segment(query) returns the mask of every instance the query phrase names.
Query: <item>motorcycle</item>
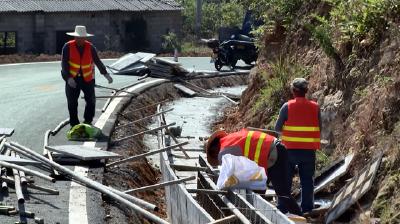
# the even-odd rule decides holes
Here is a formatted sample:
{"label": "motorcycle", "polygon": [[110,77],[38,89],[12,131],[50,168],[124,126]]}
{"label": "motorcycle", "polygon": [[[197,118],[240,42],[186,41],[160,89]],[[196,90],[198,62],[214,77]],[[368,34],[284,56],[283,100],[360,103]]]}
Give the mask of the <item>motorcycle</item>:
{"label": "motorcycle", "polygon": [[257,60],[257,50],[253,40],[247,36],[243,35],[234,35],[229,39],[221,42],[216,39],[202,39],[202,41],[206,43],[208,47],[212,49],[213,53],[212,60],[216,69],[220,71],[223,66],[229,66],[233,69],[235,69],[238,60],[243,60],[246,64],[250,65]]}

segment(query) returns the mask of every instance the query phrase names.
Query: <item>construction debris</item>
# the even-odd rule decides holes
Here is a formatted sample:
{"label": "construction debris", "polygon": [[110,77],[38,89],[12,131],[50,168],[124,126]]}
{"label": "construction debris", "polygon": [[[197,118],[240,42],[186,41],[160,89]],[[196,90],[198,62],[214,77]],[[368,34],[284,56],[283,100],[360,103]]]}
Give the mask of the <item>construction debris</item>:
{"label": "construction debris", "polygon": [[57,146],[45,146],[46,149],[50,151],[55,152],[85,161],[93,160],[97,160],[113,158],[117,158],[121,157],[120,155],[115,153],[102,150],[99,149],[101,148],[92,147],[81,145],[61,145]]}
{"label": "construction debris", "polygon": [[4,136],[9,137],[14,133],[14,129],[12,128],[0,128],[0,136]]}
{"label": "construction debris", "polygon": [[340,191],[336,193],[332,201],[332,203],[326,215],[325,223],[332,223],[351,206],[359,200],[371,187],[382,159],[383,153],[376,157],[357,175],[350,180]]}

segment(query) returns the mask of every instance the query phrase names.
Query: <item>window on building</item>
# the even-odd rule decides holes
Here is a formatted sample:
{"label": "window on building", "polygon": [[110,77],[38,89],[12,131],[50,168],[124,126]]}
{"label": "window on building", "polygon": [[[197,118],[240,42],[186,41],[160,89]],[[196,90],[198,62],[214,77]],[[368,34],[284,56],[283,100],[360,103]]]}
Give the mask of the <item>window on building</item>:
{"label": "window on building", "polygon": [[8,31],[0,31],[0,54],[9,54],[16,53],[17,51],[17,34],[16,32]]}

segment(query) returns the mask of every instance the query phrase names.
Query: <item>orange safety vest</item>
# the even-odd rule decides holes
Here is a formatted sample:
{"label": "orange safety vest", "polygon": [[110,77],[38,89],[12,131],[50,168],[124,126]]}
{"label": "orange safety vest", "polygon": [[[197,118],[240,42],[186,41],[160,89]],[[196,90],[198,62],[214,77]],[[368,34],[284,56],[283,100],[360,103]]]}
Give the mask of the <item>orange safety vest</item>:
{"label": "orange safety vest", "polygon": [[78,50],[75,39],[73,40],[68,42],[69,48],[69,62],[68,60],[69,68],[69,73],[72,78],[74,78],[79,75],[81,70],[81,75],[82,75],[85,82],[90,82],[94,77],[94,65],[92,57],[91,48],[91,44],[87,41],[85,41],[84,49],[82,57],[81,56]]}
{"label": "orange safety vest", "polygon": [[317,103],[309,100],[303,97],[298,97],[288,102],[288,120],[284,123],[282,135],[282,142],[286,147],[288,149],[313,149],[315,150],[320,149],[320,134],[319,119],[318,115],[319,111],[319,107]]}
{"label": "orange safety vest", "polygon": [[237,146],[241,149],[244,156],[255,162],[260,166],[265,168],[266,172],[268,168],[268,158],[270,149],[272,144],[274,143],[275,137],[269,135],[265,133],[256,131],[249,131],[243,128],[241,131],[230,134],[220,139],[221,151],[222,151],[228,147]]}

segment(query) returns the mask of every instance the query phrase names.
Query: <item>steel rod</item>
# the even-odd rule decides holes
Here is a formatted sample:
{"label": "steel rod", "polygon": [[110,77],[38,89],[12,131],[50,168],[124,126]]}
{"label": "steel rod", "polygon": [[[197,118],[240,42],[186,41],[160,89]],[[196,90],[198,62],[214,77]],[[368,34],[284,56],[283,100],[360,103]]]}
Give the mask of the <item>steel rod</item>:
{"label": "steel rod", "polygon": [[235,215],[231,215],[226,217],[207,223],[210,224],[227,224],[235,221],[239,218]]}
{"label": "steel rod", "polygon": [[[168,127],[165,128],[166,131],[176,144],[179,144],[179,142],[176,138],[170,131]],[[187,153],[183,147],[179,147],[187,159],[191,158],[190,157]],[[162,115],[164,115],[163,113]],[[162,127],[161,125],[160,127]]]}
{"label": "steel rod", "polygon": [[129,95],[115,95],[113,96],[96,96],[95,98],[99,99],[103,99],[116,98],[124,98],[133,97]]}
{"label": "steel rod", "polygon": [[[52,161],[54,161],[53,159],[52,152],[48,151],[46,147],[47,145],[48,147],[48,143],[50,135],[53,132],[49,130],[45,133],[44,140],[43,149],[44,155],[47,155],[48,159]],[[59,176],[59,172],[57,170],[53,169],[52,170],[53,174],[57,176]]]}
{"label": "steel rod", "polygon": [[106,167],[111,167],[124,163],[131,161],[132,161],[143,158],[144,157],[162,152],[168,150],[184,145],[188,144],[188,142],[183,142],[181,143],[163,148],[158,150],[156,150],[141,154],[132,156],[124,159],[107,164]]}
{"label": "steel rod", "polygon": [[132,84],[127,85],[120,88],[120,90],[128,89],[129,88],[134,86],[145,82],[146,80],[143,79],[147,77],[145,77],[140,80],[138,78],[138,81]]}
{"label": "steel rod", "polygon": [[[22,194],[21,182],[18,170],[14,168],[12,170],[14,178],[14,181],[15,191],[18,201],[18,203],[23,204],[25,201],[23,193]],[[13,150],[11,153],[12,158],[13,157],[15,157],[15,153]],[[2,164],[2,161],[0,161],[0,164]],[[7,167],[6,165],[5,167]]]}
{"label": "steel rod", "polygon": [[141,111],[141,110],[153,107],[163,103],[171,101],[168,99],[164,99],[166,100],[163,100],[159,102],[145,106],[128,112],[127,113],[123,113],[122,115],[126,115],[137,112],[137,111]]}
{"label": "steel rod", "polygon": [[191,166],[185,165],[170,164],[170,167],[178,171],[204,171],[204,172],[208,171],[208,168],[206,167]]}
{"label": "steel rod", "polygon": [[108,87],[103,86],[96,84],[95,83],[95,87],[101,88],[105,89],[112,90],[116,93],[115,94],[119,92],[121,92],[126,93],[133,96],[137,96],[138,94],[123,90],[124,89],[119,89]]}
{"label": "steel rod", "polygon": [[203,189],[187,189],[188,192],[191,193],[209,194],[225,194],[229,193],[227,191],[219,190]]}
{"label": "steel rod", "polygon": [[69,120],[69,118],[68,118],[64,120],[59,123],[54,130],[51,131],[51,134],[54,136],[64,127],[70,123]]}
{"label": "steel rod", "polygon": [[266,132],[264,133],[270,134],[276,137],[277,137],[281,135],[281,132],[273,131],[275,130],[264,129],[251,127],[247,127],[248,130],[255,131]]}
{"label": "steel rod", "polygon": [[69,175],[74,179],[79,181],[79,183],[82,183],[89,187],[90,187],[102,193],[107,195],[117,201],[123,204],[137,212],[156,223],[164,224],[168,224],[168,222],[153,214],[143,209],[137,205],[127,200],[109,189],[108,187],[88,178],[75,173],[75,172],[56,163],[47,159],[36,152],[26,147],[14,142],[9,143],[21,150],[31,154],[40,160],[50,165],[59,171]]}
{"label": "steel rod", "polygon": [[[32,183],[29,183],[25,186],[33,189],[42,191],[48,193],[56,195],[59,195],[59,191],[54,189],[49,188],[36,185]],[[5,182],[2,183],[6,183],[13,184],[15,183],[14,179],[7,177],[1,177],[1,180]]]}
{"label": "steel rod", "polygon": [[57,181],[54,178],[47,176],[37,171],[32,170],[21,166],[9,163],[4,161],[0,161],[0,165],[6,167],[18,170],[24,171],[26,173],[36,176],[45,180],[46,180],[50,181],[54,183]]}
{"label": "steel rod", "polygon": [[170,181],[165,182],[157,184],[146,186],[129,190],[123,192],[126,193],[135,193],[135,192],[151,190],[160,188],[165,186],[169,186],[171,185],[183,183],[187,181],[194,180],[196,179],[196,176],[189,176],[191,177],[186,177],[181,179]]}
{"label": "steel rod", "polygon": [[181,151],[192,152],[190,151],[195,152],[205,152],[205,150],[203,149],[194,149],[196,148],[191,149],[185,148],[184,150],[175,148],[176,149],[172,149],[175,151]]}
{"label": "steel rod", "polygon": [[165,125],[155,128],[144,131],[128,136],[115,140],[114,141],[114,142],[118,142],[131,138],[141,135],[154,131],[155,131],[166,128],[172,126],[173,126],[177,123],[174,122],[173,123],[166,125]]}
{"label": "steel rod", "polygon": [[[112,98],[111,98],[107,99],[107,100],[102,109],[102,113],[104,113],[108,107],[112,100]],[[114,90],[111,95],[111,96],[115,96],[116,94],[116,93]]]}
{"label": "steel rod", "polygon": [[169,112],[173,110],[173,108],[170,108],[170,109],[163,111],[147,116],[128,123],[116,126],[115,129],[117,129],[127,126],[134,124],[140,121],[155,117],[156,116]]}

